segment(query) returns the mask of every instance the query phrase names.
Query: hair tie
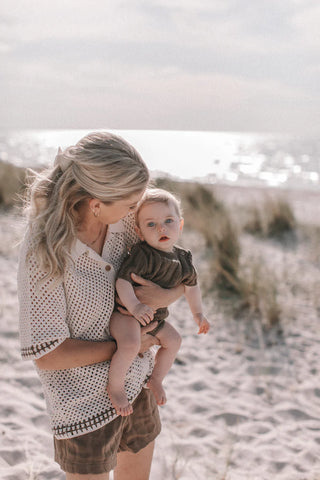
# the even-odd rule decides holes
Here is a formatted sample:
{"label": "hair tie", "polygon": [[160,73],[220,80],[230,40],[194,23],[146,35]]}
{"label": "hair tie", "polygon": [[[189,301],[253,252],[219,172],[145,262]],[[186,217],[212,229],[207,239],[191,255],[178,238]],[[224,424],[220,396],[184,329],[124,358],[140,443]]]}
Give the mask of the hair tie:
{"label": "hair tie", "polygon": [[63,173],[64,173],[71,164],[72,162],[72,160],[63,154],[62,150],[59,146],[58,151],[58,152],[55,158],[54,165],[54,167],[59,167]]}

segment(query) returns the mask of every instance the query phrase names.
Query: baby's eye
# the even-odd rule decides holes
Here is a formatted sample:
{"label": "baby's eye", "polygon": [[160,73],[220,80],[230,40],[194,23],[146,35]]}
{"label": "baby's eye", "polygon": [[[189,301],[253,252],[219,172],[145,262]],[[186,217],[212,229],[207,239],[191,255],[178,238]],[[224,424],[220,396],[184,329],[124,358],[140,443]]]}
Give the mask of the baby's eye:
{"label": "baby's eye", "polygon": [[175,221],[171,218],[169,218],[165,220],[166,225],[167,224],[172,223]]}
{"label": "baby's eye", "polygon": [[148,222],[147,225],[147,227],[154,227],[155,226],[155,222]]}

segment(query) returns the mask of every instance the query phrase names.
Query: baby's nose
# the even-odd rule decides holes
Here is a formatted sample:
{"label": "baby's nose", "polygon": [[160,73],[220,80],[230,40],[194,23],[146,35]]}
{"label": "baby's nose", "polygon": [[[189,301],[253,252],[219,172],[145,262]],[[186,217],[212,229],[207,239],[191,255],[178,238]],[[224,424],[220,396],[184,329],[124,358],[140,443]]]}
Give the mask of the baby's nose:
{"label": "baby's nose", "polygon": [[158,230],[159,232],[163,232],[165,229],[165,224],[159,224],[158,226]]}

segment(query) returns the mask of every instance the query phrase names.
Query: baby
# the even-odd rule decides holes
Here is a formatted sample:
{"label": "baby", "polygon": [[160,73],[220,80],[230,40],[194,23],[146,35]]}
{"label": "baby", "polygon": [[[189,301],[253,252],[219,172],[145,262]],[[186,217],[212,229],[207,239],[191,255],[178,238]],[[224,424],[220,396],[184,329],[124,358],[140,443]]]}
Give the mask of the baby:
{"label": "baby", "polygon": [[128,401],[124,388],[125,378],[127,372],[140,347],[140,328],[152,322],[156,326],[149,334],[155,335],[159,339],[160,347],[156,355],[155,364],[152,374],[147,384],[155,396],[158,405],[165,405],[166,397],[162,382],[173,363],[181,343],[181,337],[172,325],[164,320],[169,314],[167,308],[161,308],[154,312],[152,308],[139,302],[133,290],[132,272],[165,288],[172,288],[182,283],[185,285],[185,295],[196,323],[199,327],[198,334],[205,334],[209,331],[210,325],[203,313],[201,294],[197,281],[197,274],[192,262],[191,252],[175,246],[183,227],[183,221],[178,200],[167,191],[158,189],[149,189],[139,203],[136,212],[136,231],[141,241],[132,248],[130,253],[119,270],[116,285],[117,292],[120,299],[132,316],[116,314],[110,319],[110,332],[117,342],[117,350],[112,359],[109,374],[108,393],[117,413],[123,416],[130,415],[133,411],[132,406]]}

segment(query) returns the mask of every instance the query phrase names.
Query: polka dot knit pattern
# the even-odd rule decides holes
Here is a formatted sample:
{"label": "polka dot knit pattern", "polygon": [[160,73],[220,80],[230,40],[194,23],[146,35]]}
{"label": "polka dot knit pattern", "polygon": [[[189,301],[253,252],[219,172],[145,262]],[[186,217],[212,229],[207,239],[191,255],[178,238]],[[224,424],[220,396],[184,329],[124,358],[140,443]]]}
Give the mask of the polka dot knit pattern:
{"label": "polka dot knit pattern", "polygon": [[[20,308],[20,330],[21,352],[24,359],[37,359],[55,348],[68,338],[96,341],[103,341],[109,339],[109,322],[114,306],[114,286],[117,272],[128,250],[137,239],[134,229],[134,219],[132,214],[116,224],[110,225],[101,257],[77,239],[71,252],[73,262],[65,273],[63,282],[56,284],[53,279],[43,282],[39,282],[43,276],[32,250],[31,235],[27,233],[20,252],[18,279],[18,289]],[[62,370],[37,370],[42,384],[54,434],[58,438],[71,438],[97,429],[114,419],[117,415],[111,403],[106,390],[108,375],[109,361],[93,365]],[[129,401],[133,401],[141,391],[152,371],[154,358],[152,353],[148,352],[141,357],[136,357],[127,374],[125,386]]]}

